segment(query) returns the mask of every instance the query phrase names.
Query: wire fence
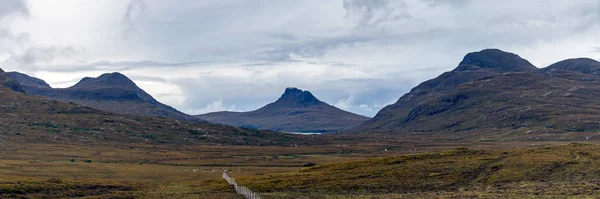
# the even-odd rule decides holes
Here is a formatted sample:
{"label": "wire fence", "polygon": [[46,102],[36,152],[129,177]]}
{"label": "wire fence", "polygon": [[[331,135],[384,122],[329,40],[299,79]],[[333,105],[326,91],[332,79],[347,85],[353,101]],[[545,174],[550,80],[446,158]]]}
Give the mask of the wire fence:
{"label": "wire fence", "polygon": [[234,186],[235,189],[238,194],[243,195],[248,199],[262,199],[262,198],[248,188],[244,186],[237,186],[239,185],[235,182],[234,178],[229,177],[226,173],[223,173],[222,178],[226,180],[230,185]]}

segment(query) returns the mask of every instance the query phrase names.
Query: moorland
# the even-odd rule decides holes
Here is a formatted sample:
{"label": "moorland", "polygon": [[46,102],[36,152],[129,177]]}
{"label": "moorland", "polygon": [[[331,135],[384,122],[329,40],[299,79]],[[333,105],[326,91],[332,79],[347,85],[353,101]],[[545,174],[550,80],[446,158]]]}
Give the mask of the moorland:
{"label": "moorland", "polygon": [[[149,103],[152,110],[172,110],[154,100],[120,74],[85,79],[76,91],[53,91],[37,80],[24,77],[31,83],[23,83],[0,70],[0,198],[244,198],[220,177],[224,172],[265,198],[565,198],[584,198],[600,195],[599,110],[598,61],[586,59],[570,59],[539,69],[517,55],[493,49],[468,54],[457,68],[419,85],[371,118],[360,117],[361,125],[353,118],[344,130],[326,131],[321,135],[295,135],[272,131],[278,127],[250,128],[252,124],[235,125],[215,124],[176,112],[148,111],[143,108]],[[293,90],[297,94],[281,96],[292,98],[265,106],[275,113],[291,117],[268,125],[284,124],[288,127],[299,127],[304,120],[293,120],[296,116],[309,113],[320,126],[328,115],[317,110],[335,108],[321,102],[309,93]],[[137,105],[122,113],[105,107],[106,104]],[[35,83],[53,95],[36,94]],[[128,83],[125,90],[109,76]],[[319,106],[303,106],[310,102]],[[86,103],[98,105],[89,107]]]}

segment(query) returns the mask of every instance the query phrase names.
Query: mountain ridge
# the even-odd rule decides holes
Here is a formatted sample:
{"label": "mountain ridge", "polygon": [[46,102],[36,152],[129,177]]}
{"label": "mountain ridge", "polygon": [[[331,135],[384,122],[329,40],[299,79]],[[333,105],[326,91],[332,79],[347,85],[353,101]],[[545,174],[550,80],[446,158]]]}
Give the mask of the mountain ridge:
{"label": "mountain ridge", "polygon": [[541,70],[542,72],[546,72],[552,70],[564,70],[580,72],[585,74],[596,75],[600,75],[600,62],[596,60],[589,58],[571,58],[573,59],[568,59],[557,62]]}
{"label": "mountain ridge", "polygon": [[[45,97],[31,95],[13,90],[9,87],[2,85],[0,91],[0,142],[22,144],[26,143],[39,144],[67,144],[79,146],[106,146],[113,147],[120,144],[126,144],[127,146],[146,145],[154,146],[158,145],[181,146],[216,145],[249,145],[262,146],[266,145],[287,146],[313,142],[299,136],[266,131],[261,131],[214,124],[206,122],[185,121],[168,118],[139,116],[115,113],[100,110],[77,104],[63,102]],[[0,69],[0,81],[9,76]]]}
{"label": "mountain ridge", "polygon": [[17,72],[11,72],[7,74],[24,83],[21,84],[25,93],[32,95],[47,97],[51,99],[67,102],[71,102],[114,113],[120,113],[144,116],[152,116],[172,118],[182,120],[200,121],[199,119],[181,112],[167,105],[160,103],[150,95],[140,88],[131,80],[126,76],[118,72],[110,73],[106,73],[94,78],[90,77],[83,78],[76,84],[67,88],[51,88],[45,81]]}
{"label": "mountain ridge", "polygon": [[[536,132],[544,136],[565,136],[572,132],[592,132],[600,130],[600,125],[596,125],[593,121],[600,120],[600,101],[593,96],[600,93],[600,87],[593,84],[600,81],[596,72],[583,69],[597,68],[596,61],[591,59],[572,59],[560,61],[546,68],[538,69],[529,62],[515,54],[497,50],[491,53],[484,51],[469,53],[454,70],[446,72],[435,78],[426,81],[413,88],[394,103],[380,110],[375,117],[354,128],[344,131],[352,133],[369,132],[405,133],[412,134],[416,133],[435,132],[441,136],[451,137],[467,132],[473,132],[469,137],[490,135],[494,132],[511,135],[495,137],[499,139],[527,138],[526,132]],[[467,60],[474,56],[480,58],[487,60],[482,62]]]}

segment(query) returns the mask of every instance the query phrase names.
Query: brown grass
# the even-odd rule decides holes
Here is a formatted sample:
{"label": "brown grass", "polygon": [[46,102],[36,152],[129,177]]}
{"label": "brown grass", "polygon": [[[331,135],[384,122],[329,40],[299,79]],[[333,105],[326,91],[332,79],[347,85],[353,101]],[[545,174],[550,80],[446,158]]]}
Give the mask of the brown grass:
{"label": "brown grass", "polygon": [[493,150],[475,150],[463,148],[455,150],[439,152],[431,152],[415,155],[408,155],[326,164],[285,173],[238,178],[238,182],[271,198],[430,198],[512,198],[565,197],[586,198],[600,194],[600,145],[582,144],[571,144],[555,146],[492,151]]}
{"label": "brown grass", "polygon": [[[263,192],[262,195],[268,198],[291,198],[306,195],[295,192],[302,189],[288,189],[284,186],[276,190],[262,189],[255,184],[243,180],[253,176],[261,178],[276,175],[286,175],[302,169],[308,176],[322,168],[327,168],[329,163],[371,161],[365,159],[403,156],[409,154],[420,154],[424,152],[437,152],[451,149],[470,144],[475,148],[491,150],[489,157],[495,156],[495,150],[516,147],[533,147],[531,142],[497,143],[473,142],[438,142],[434,144],[428,141],[404,141],[401,137],[379,139],[341,136],[333,139],[339,139],[333,144],[314,146],[283,147],[273,146],[229,146],[207,145],[188,146],[115,143],[90,146],[86,145],[0,142],[0,198],[9,197],[51,198],[72,197],[109,198],[119,196],[134,198],[240,198],[224,180],[220,179],[222,172],[228,172],[242,184]],[[311,189],[308,198],[341,198],[348,197],[347,193],[338,193],[325,190]],[[380,192],[363,192],[359,194],[369,198],[389,198],[399,193]],[[350,181],[329,182],[333,186],[341,186],[345,189],[354,189]],[[428,172],[427,175],[444,177],[443,172]],[[499,174],[489,178],[501,182],[504,178]],[[374,186],[389,182],[374,180],[369,182]],[[555,157],[546,157],[558,160],[569,153],[564,152]],[[313,162],[318,166],[308,169],[303,166]],[[442,189],[439,193],[452,193],[456,193],[451,189]],[[475,161],[478,157],[474,157],[473,166],[485,160]],[[303,182],[301,177],[292,181]],[[557,143],[534,143],[544,145]],[[438,192],[428,192],[425,194],[438,194]],[[444,161],[440,158],[429,161]],[[356,176],[359,180],[363,174]],[[9,191],[22,189],[26,191]]]}

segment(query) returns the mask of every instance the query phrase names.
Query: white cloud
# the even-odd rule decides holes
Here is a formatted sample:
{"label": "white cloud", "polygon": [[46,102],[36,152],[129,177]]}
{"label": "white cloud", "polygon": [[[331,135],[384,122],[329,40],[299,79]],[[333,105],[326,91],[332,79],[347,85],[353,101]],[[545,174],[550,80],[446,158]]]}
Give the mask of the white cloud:
{"label": "white cloud", "polygon": [[345,98],[340,99],[333,105],[339,108],[344,110],[349,111],[352,106],[353,105],[355,100],[353,99],[355,98],[354,95],[351,95]]}
{"label": "white cloud", "polygon": [[235,105],[230,105],[228,106],[224,105],[222,100],[217,100],[219,101],[215,101],[209,104],[205,107],[201,109],[195,109],[187,110],[187,112],[194,115],[207,113],[221,111],[239,111],[236,107]]}

